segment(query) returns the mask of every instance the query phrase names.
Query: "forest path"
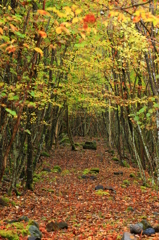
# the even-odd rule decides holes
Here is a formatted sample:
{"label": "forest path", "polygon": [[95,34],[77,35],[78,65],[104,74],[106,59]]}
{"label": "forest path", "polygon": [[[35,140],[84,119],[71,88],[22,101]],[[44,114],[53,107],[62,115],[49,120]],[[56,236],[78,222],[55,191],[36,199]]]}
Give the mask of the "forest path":
{"label": "forest path", "polygon": [[[113,157],[103,140],[97,141],[97,150],[85,150],[81,149],[77,151],[71,151],[69,146],[59,146],[57,150],[53,150],[50,154],[50,157],[42,157],[42,166],[39,164],[35,177],[34,175],[35,185],[34,192],[26,191],[23,195],[18,197],[15,195],[9,198],[15,202],[15,206],[10,205],[6,206],[1,209],[0,220],[19,218],[21,216],[26,216],[30,219],[36,220],[39,224],[43,235],[43,239],[107,239],[120,239],[124,231],[129,231],[129,224],[139,222],[145,217],[152,224],[159,222],[159,215],[153,214],[159,211],[159,194],[151,188],[141,187],[142,183],[137,175],[138,169],[130,166],[130,168],[120,166],[118,162],[112,160]],[[50,221],[65,221],[68,225],[68,229],[48,233],[46,230],[46,224]],[[90,169],[92,168],[99,168],[99,174],[95,175],[98,177],[94,180],[90,178],[81,178],[85,169]],[[42,171],[43,168],[53,169],[54,165],[60,165],[62,172],[50,172]],[[94,188],[98,185],[102,185],[107,188],[111,187],[114,191],[109,190],[101,191],[98,195]],[[75,141],[80,143],[85,140],[80,138]],[[114,172],[121,172],[124,174],[115,175]],[[130,177],[130,174],[134,174],[136,177]],[[24,237],[21,239],[28,239]],[[149,239],[147,236],[145,239]],[[2,220],[0,223],[2,225]]]}

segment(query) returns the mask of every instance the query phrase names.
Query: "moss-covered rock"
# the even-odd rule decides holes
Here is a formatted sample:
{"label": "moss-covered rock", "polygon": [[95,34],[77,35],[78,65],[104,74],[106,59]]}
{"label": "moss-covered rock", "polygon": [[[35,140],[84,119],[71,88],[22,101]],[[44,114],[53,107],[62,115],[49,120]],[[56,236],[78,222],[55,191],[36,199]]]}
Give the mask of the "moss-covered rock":
{"label": "moss-covered rock", "polygon": [[7,205],[12,204],[12,206],[15,206],[16,205],[15,202],[10,200],[9,198],[5,197],[0,197],[0,206],[9,206]]}
{"label": "moss-covered rock", "polygon": [[89,174],[90,170],[91,169],[84,169],[82,173],[84,175]]}
{"label": "moss-covered rock", "polygon": [[135,178],[136,177],[134,173],[130,173],[130,176],[131,178]]}
{"label": "moss-covered rock", "polygon": [[50,157],[50,154],[44,151],[42,152],[41,152],[40,156],[49,157]]}
{"label": "moss-covered rock", "polygon": [[123,184],[129,186],[130,185],[130,181],[126,179],[126,180],[123,181]]}
{"label": "moss-covered rock", "polygon": [[83,149],[85,149],[96,150],[97,148],[97,146],[96,141],[92,141],[94,142],[85,142],[84,146],[83,144]]}
{"label": "moss-covered rock", "polygon": [[9,204],[9,199],[4,197],[1,197],[0,200],[0,206],[8,206]]}
{"label": "moss-covered rock", "polygon": [[104,191],[101,189],[102,190],[98,190],[94,193],[100,196],[109,195],[110,195],[110,193],[106,191]]}
{"label": "moss-covered rock", "polygon": [[128,208],[127,206],[127,211],[130,212],[130,211],[134,211],[133,207],[129,206]]}
{"label": "moss-covered rock", "polygon": [[19,240],[19,238],[17,234],[11,230],[6,231],[6,229],[2,230],[0,230],[0,236],[6,239],[11,240]]}
{"label": "moss-covered rock", "polygon": [[91,174],[95,173],[93,174],[98,174],[99,172],[99,168],[91,168],[89,173]]}
{"label": "moss-covered rock", "polygon": [[55,167],[54,165],[52,172],[58,172],[58,173],[62,172],[61,167],[57,165]]}
{"label": "moss-covered rock", "polygon": [[112,160],[118,162],[120,161],[117,157],[113,157]]}
{"label": "moss-covered rock", "polygon": [[28,229],[25,228],[23,223],[21,222],[17,222],[12,224],[14,227],[15,228],[17,229],[17,233],[19,233],[23,235],[24,236],[28,235],[29,233]]}
{"label": "moss-covered rock", "polygon": [[93,168],[89,169],[84,169],[82,173],[83,176],[90,174],[90,175],[94,174],[94,175],[99,173],[99,168]]}
{"label": "moss-covered rock", "polygon": [[127,162],[126,160],[122,160],[122,166],[125,167],[130,168],[130,166]]}

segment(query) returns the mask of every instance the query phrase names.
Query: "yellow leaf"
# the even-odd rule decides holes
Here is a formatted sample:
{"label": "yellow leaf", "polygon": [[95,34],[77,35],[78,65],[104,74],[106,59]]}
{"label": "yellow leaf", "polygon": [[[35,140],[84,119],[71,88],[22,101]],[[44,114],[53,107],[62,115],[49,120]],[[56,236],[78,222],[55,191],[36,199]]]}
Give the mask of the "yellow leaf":
{"label": "yellow leaf", "polygon": [[61,24],[67,26],[65,27],[70,27],[71,25],[72,24],[68,22],[64,22]]}
{"label": "yellow leaf", "polygon": [[67,15],[71,15],[74,16],[74,14],[71,9],[70,7],[66,6],[65,8],[64,6],[65,12]]}
{"label": "yellow leaf", "polygon": [[62,32],[62,27],[58,27],[57,26],[56,31],[57,34],[61,34]]}
{"label": "yellow leaf", "polygon": [[66,34],[70,34],[70,32],[66,27],[62,27],[62,29]]}
{"label": "yellow leaf", "polygon": [[0,45],[0,48],[6,47],[7,45],[7,43],[4,43]]}
{"label": "yellow leaf", "polygon": [[57,14],[60,18],[64,18],[67,17],[67,14],[62,13],[59,11],[56,12]]}
{"label": "yellow leaf", "polygon": [[37,10],[37,12],[41,15],[51,16],[50,13],[44,10]]}
{"label": "yellow leaf", "polygon": [[23,43],[23,46],[27,48],[29,48],[29,46],[25,43]]}
{"label": "yellow leaf", "polygon": [[11,30],[14,32],[19,30],[12,24],[10,24]]}
{"label": "yellow leaf", "polygon": [[74,19],[73,17],[72,23],[77,23],[79,20],[78,16],[77,18],[76,16]]}
{"label": "yellow leaf", "polygon": [[48,11],[58,12],[56,11],[58,10],[54,7],[49,7],[45,9]]}
{"label": "yellow leaf", "polygon": [[94,33],[95,35],[97,32],[98,31],[94,28],[92,28],[92,30]]}
{"label": "yellow leaf", "polygon": [[3,30],[4,29],[0,28],[0,34],[3,35]]}
{"label": "yellow leaf", "polygon": [[4,83],[2,82],[0,82],[0,87],[3,87],[4,85]]}
{"label": "yellow leaf", "polygon": [[76,15],[80,14],[82,11],[82,9],[76,9],[75,12]]}
{"label": "yellow leaf", "polygon": [[57,26],[59,26],[59,24],[57,20],[54,20],[54,24]]}
{"label": "yellow leaf", "polygon": [[80,33],[83,39],[85,39],[86,35],[84,33]]}
{"label": "yellow leaf", "polygon": [[78,6],[74,4],[71,6],[73,12],[74,11],[78,8]]}
{"label": "yellow leaf", "polygon": [[43,56],[43,52],[40,48],[36,47],[35,46],[34,50],[39,53],[40,53],[41,56]]}

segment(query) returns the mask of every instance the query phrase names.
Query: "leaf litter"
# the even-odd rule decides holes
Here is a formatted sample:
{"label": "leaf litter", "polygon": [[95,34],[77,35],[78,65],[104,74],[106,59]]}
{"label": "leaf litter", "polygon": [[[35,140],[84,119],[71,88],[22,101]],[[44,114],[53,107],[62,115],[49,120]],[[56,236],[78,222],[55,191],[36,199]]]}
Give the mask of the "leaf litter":
{"label": "leaf litter", "polygon": [[[101,239],[112,240],[121,239],[124,231],[129,231],[129,225],[141,221],[144,217],[152,224],[159,224],[159,215],[153,213],[158,213],[159,199],[159,193],[151,187],[142,188],[142,183],[141,179],[137,177],[138,168],[132,167],[130,158],[130,168],[120,166],[120,163],[112,160],[112,153],[109,152],[105,142],[101,139],[97,144],[97,151],[81,149],[77,151],[71,151],[70,146],[60,146],[55,150],[51,150],[49,158],[42,157],[42,165],[40,162],[35,174],[39,174],[43,168],[48,167],[52,170],[54,166],[61,166],[62,172],[55,172],[51,171],[41,175],[40,179],[34,184],[34,191],[22,191],[23,195],[18,197],[13,193],[9,200],[15,202],[15,207],[11,204],[1,207],[0,224],[0,229],[5,229],[6,225],[5,220],[9,220],[16,219],[22,216],[26,216],[30,219],[34,220],[38,222],[44,239],[53,239],[58,240],[63,239]],[[51,221],[56,222],[65,221],[68,225],[68,229],[64,229],[51,232],[47,232],[46,225]],[[81,178],[83,171],[92,168],[99,168],[99,174],[97,174],[95,179],[87,178],[85,179]],[[97,194],[94,188],[98,185],[109,186],[116,191],[104,190],[105,194]],[[152,237],[142,237],[142,239],[159,239],[157,233]],[[82,138],[78,138],[77,141],[81,143],[85,140]],[[114,172],[121,172],[124,174],[115,175]],[[2,195],[5,193],[1,187],[0,194]],[[122,184],[126,179],[130,184]],[[135,178],[130,177],[133,172]],[[27,236],[19,239],[27,239]],[[146,175],[148,179],[148,173]]]}

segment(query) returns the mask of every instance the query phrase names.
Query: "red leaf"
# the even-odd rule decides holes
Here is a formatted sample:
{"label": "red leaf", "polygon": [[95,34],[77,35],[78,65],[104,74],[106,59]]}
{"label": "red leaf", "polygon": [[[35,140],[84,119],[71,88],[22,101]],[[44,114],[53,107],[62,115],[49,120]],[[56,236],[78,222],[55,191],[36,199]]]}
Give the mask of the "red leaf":
{"label": "red leaf", "polygon": [[84,19],[83,19],[85,23],[92,23],[96,22],[96,19],[94,15],[92,14],[87,14]]}

